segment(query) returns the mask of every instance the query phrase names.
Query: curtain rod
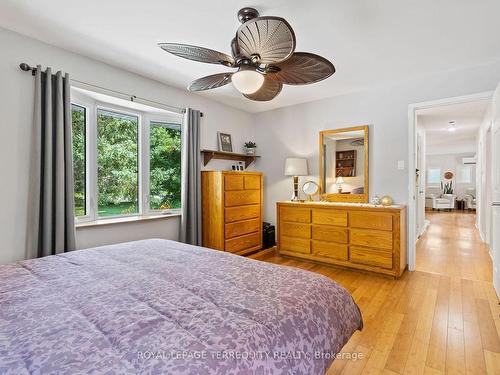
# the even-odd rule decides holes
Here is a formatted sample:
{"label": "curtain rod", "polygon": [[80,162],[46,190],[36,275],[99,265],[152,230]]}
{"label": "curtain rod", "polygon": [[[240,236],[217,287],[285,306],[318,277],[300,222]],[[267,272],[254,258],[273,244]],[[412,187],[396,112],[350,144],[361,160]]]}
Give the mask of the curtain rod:
{"label": "curtain rod", "polygon": [[[162,106],[168,108],[172,111],[179,113],[185,113],[185,108],[181,108],[154,101],[114,90],[106,88],[85,82],[74,79],[71,79],[71,81],[75,82],[101,90],[117,94],[123,96],[127,97],[131,102],[135,102],[138,100],[143,102],[147,102]],[[26,63],[21,63],[19,66],[21,70],[26,71],[31,71],[32,75],[34,76],[36,72],[37,68],[33,67]],[[200,112],[200,116],[203,117],[203,112]]]}

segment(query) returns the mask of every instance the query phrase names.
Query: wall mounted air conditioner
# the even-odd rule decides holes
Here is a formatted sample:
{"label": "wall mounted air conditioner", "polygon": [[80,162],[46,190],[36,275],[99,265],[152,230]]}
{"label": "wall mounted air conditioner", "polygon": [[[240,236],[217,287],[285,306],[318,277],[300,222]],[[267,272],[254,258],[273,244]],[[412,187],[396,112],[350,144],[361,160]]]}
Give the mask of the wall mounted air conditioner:
{"label": "wall mounted air conditioner", "polygon": [[475,165],[476,163],[476,156],[472,157],[464,157],[462,160],[463,164],[466,165]]}

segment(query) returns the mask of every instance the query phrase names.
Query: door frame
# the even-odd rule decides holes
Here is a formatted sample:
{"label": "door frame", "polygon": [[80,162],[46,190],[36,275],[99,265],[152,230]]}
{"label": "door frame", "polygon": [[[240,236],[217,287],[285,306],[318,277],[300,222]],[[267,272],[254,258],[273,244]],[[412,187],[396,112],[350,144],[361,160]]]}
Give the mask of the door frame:
{"label": "door frame", "polygon": [[416,218],[416,186],[415,181],[416,159],[416,141],[417,137],[416,118],[416,111],[420,110],[449,105],[458,104],[482,100],[491,100],[493,96],[493,91],[488,91],[467,95],[447,98],[411,104],[409,105],[408,114],[408,187],[409,191],[408,202],[408,222],[407,226],[408,232],[408,269],[414,272],[416,265],[416,244],[417,238],[416,233],[417,227]]}

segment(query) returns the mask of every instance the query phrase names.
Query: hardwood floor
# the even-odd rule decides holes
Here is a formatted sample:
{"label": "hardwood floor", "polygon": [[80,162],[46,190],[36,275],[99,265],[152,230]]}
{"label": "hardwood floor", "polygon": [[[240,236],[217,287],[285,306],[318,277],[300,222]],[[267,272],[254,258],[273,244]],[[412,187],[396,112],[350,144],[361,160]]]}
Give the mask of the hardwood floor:
{"label": "hardwood floor", "polygon": [[431,220],[431,224],[417,244],[417,269],[425,272],[445,274],[451,277],[488,281],[492,281],[492,266],[488,246],[481,241],[478,230],[474,227],[476,218],[473,212],[464,211],[453,213],[447,212],[427,211],[427,218]]}
{"label": "hardwood floor", "polygon": [[365,326],[362,332],[356,332],[342,351],[363,353],[363,358],[356,360],[336,360],[327,375],[338,374],[500,374],[500,322],[498,301],[492,285],[491,262],[487,247],[481,241],[474,225],[475,215],[470,213],[429,213],[431,223],[426,233],[419,240],[417,251],[417,272],[406,272],[401,279],[395,280],[281,257],[269,250],[253,255],[253,258],[269,262],[302,268],[328,276],[342,285],[351,292],[362,311]]}

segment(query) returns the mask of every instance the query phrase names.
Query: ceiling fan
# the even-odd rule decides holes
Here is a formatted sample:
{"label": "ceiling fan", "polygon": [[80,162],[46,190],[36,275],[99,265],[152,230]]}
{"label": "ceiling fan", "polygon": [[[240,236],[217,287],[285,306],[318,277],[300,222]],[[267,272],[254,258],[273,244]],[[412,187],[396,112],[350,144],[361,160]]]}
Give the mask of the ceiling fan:
{"label": "ceiling fan", "polygon": [[237,90],[243,94],[246,98],[257,101],[269,101],[276,97],[281,91],[283,84],[294,85],[302,85],[318,82],[331,76],[335,71],[333,64],[325,58],[311,53],[301,52],[295,52],[296,40],[294,32],[288,22],[283,18],[271,16],[260,16],[256,9],[247,7],[240,10],[237,15],[241,24],[231,42],[232,56],[213,50],[197,46],[174,43],[159,43],[159,47],[168,52],[183,58],[206,63],[219,64],[232,68],[238,68],[236,72],[219,73],[201,78],[194,81],[188,86],[188,91],[203,91],[223,86],[231,82]]}

